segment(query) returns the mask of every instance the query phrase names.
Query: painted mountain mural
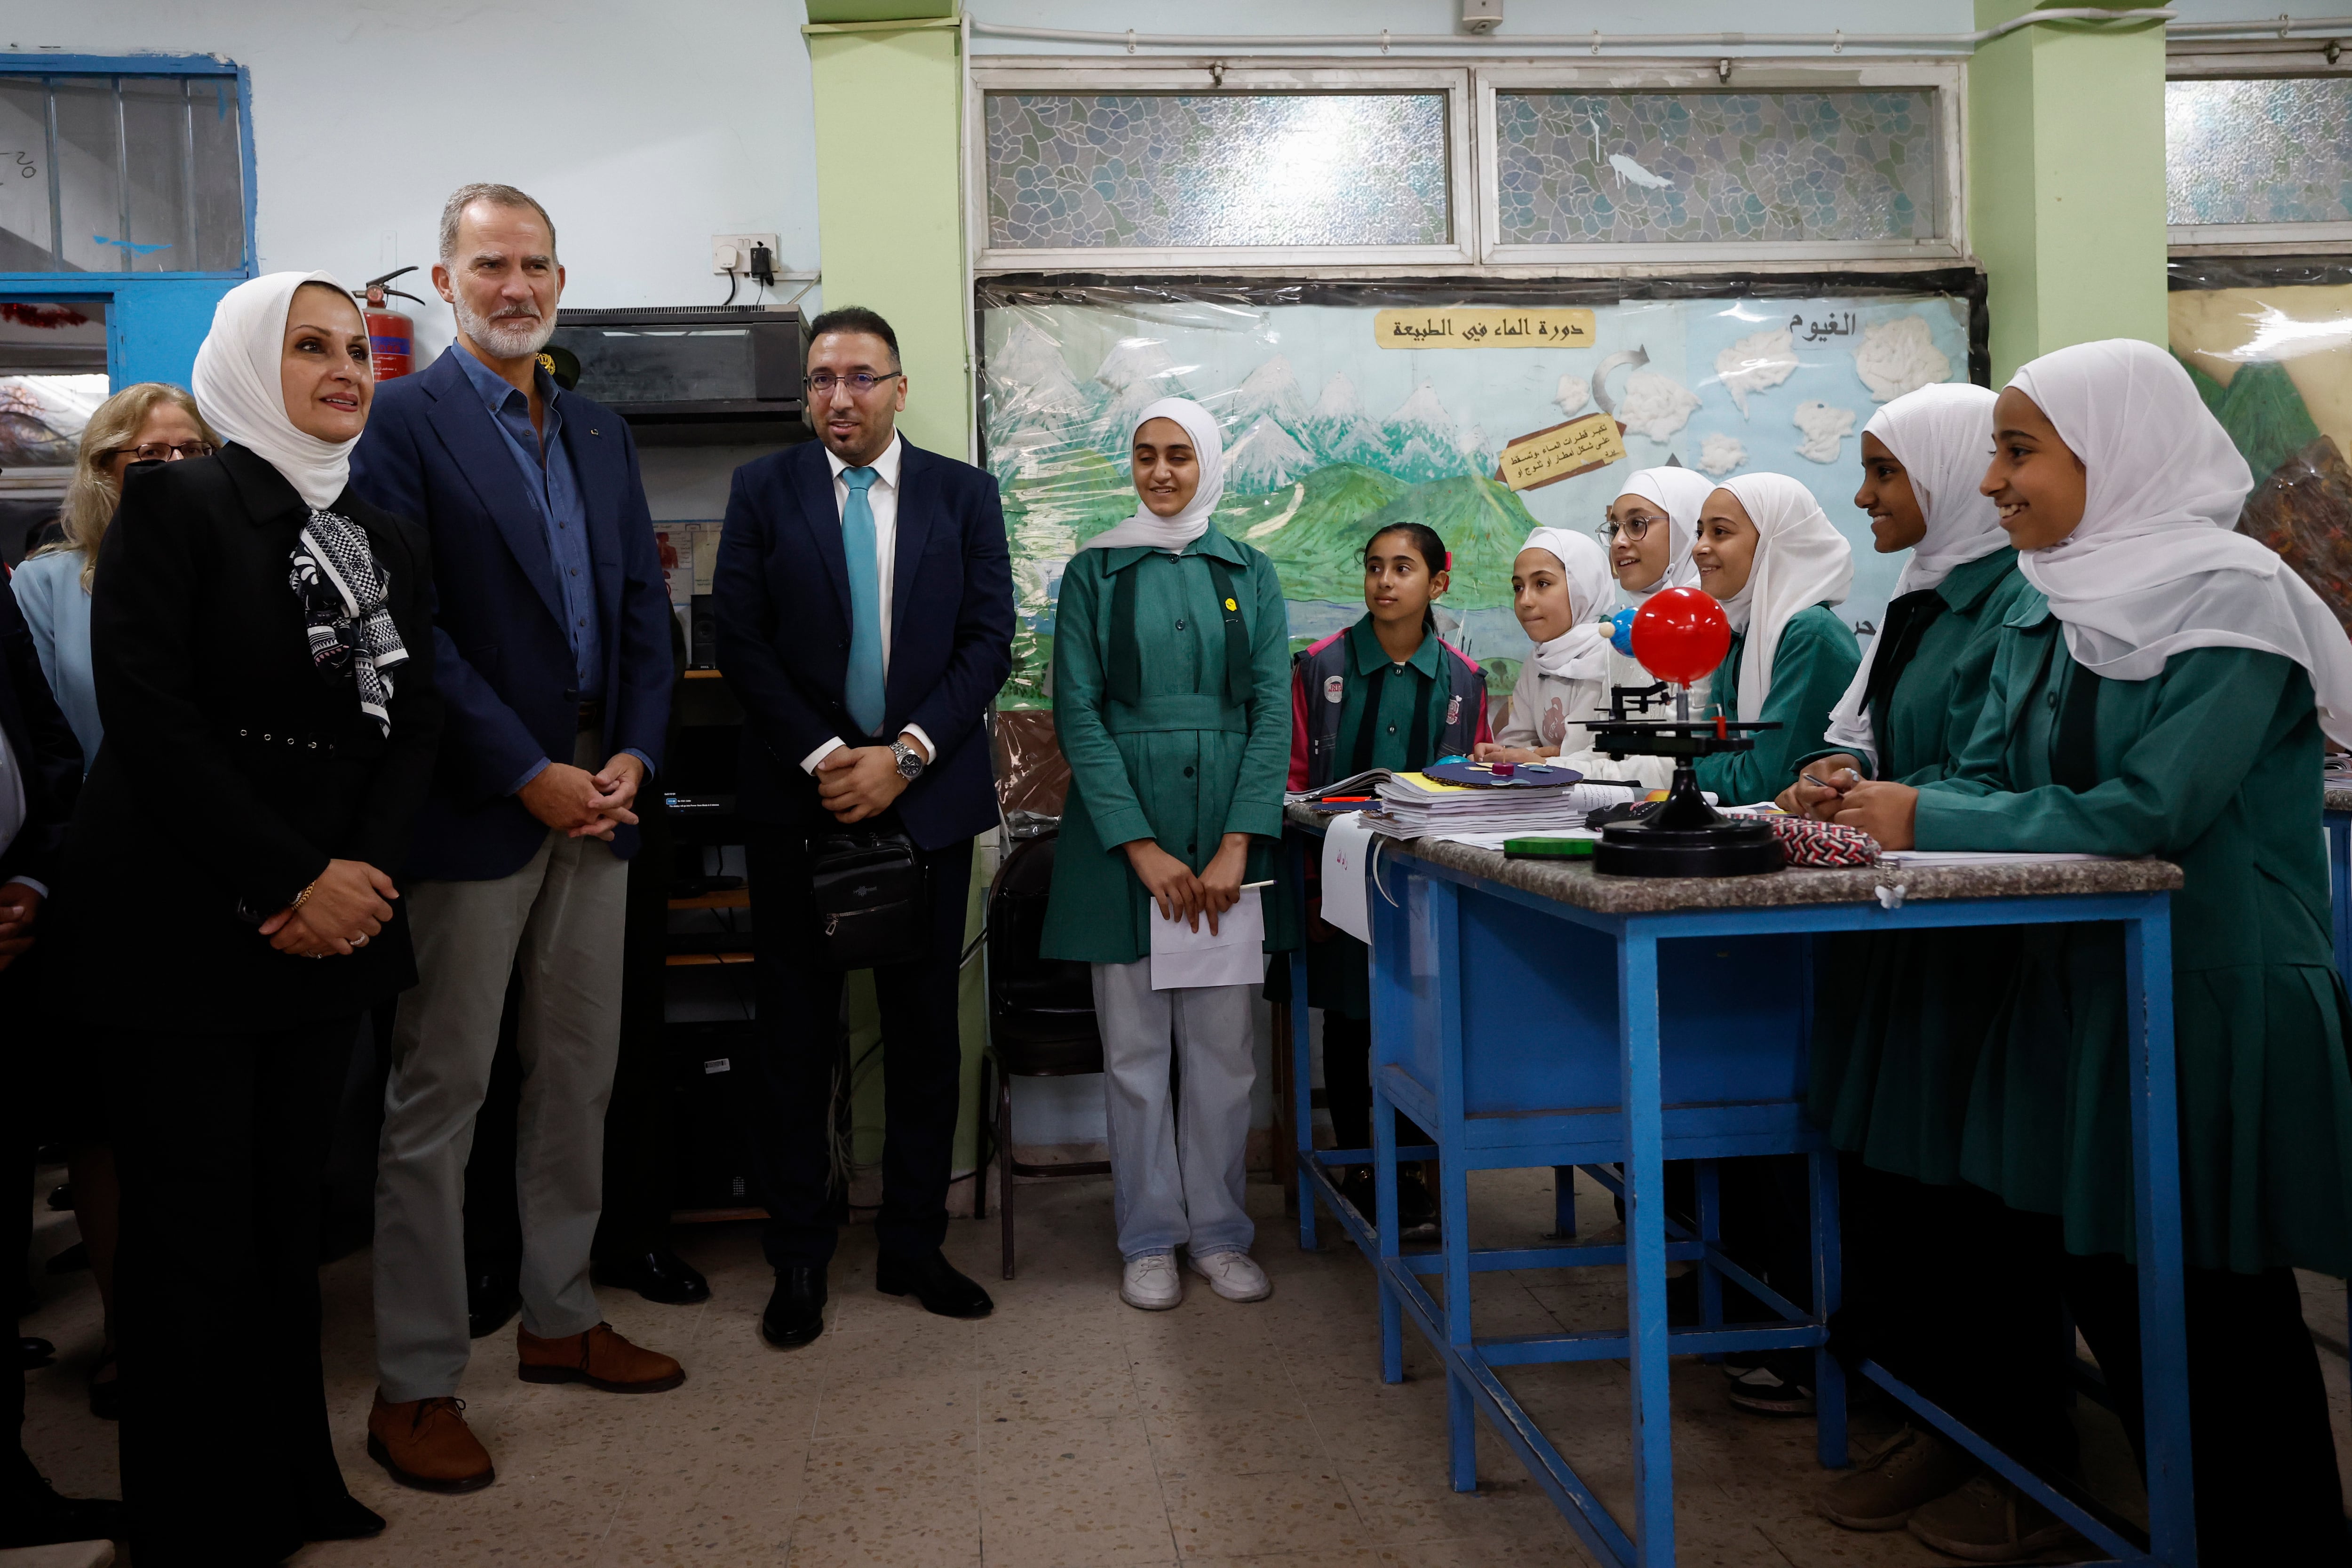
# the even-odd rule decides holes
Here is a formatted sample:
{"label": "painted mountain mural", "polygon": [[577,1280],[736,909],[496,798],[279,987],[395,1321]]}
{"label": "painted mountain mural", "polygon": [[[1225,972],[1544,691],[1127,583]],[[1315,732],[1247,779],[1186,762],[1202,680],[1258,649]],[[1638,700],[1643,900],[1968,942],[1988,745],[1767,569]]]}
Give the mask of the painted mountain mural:
{"label": "painted mountain mural", "polygon": [[2281,363],[2259,363],[2241,365],[2226,387],[2189,361],[2182,360],[2193,384],[2248,463],[2256,483],[2240,516],[2237,531],[2259,540],[2285,559],[2348,626],[2352,628],[2352,467],[2331,437],[2319,431],[2300,393]]}

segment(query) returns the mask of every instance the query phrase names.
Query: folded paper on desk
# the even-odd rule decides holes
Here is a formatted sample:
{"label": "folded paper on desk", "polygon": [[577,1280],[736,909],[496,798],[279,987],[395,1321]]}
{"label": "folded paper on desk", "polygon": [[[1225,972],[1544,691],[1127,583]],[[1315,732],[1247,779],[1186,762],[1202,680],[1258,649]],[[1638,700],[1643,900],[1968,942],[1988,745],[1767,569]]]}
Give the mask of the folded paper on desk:
{"label": "folded paper on desk", "polygon": [[1195,931],[1186,921],[1160,919],[1153,910],[1150,948],[1152,984],[1154,990],[1259,984],[1265,977],[1264,942],[1265,928],[1261,890],[1253,888],[1243,890],[1238,902],[1217,918],[1217,930],[1212,931],[1210,919],[1203,913]]}
{"label": "folded paper on desk", "polygon": [[1900,868],[2011,864],[2031,865],[2114,860],[2126,858],[2086,853],[2053,853],[1901,850],[1882,852],[1880,864]]}
{"label": "folded paper on desk", "polygon": [[1372,850],[1373,829],[1359,815],[1334,818],[1326,831],[1321,863],[1322,919],[1330,925],[1367,943],[1370,942],[1367,872]]}

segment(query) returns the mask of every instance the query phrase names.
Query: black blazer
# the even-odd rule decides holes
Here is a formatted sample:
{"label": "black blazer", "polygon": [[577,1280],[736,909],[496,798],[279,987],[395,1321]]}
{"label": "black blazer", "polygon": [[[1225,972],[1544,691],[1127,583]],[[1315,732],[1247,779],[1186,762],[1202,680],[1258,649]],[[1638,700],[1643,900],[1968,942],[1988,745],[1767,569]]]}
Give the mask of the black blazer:
{"label": "black blazer", "polygon": [[0,853],[0,884],[22,876],[55,890],[58,862],[81,780],[82,759],[79,747],[57,704],[40,664],[37,646],[12,592],[0,592],[0,732],[5,732],[24,789],[26,815],[16,837]]}
{"label": "black blazer", "polygon": [[277,952],[249,916],[283,908],[334,858],[359,859],[397,875],[431,775],[442,709],[434,685],[429,549],[423,530],[344,492],[331,509],[362,526],[388,580],[391,614],[411,658],[394,671],[389,738],[362,711],[351,679],[326,680],[312,666],[289,563],[309,510],[274,467],[236,445],[215,457],[132,470],[99,556],[92,606],[92,662],[105,738],[85,784],[67,844],[58,1005],[68,1017],[111,1026],[208,1032],[284,1027],[357,1012],[415,984],[414,963],[401,900],[383,932],[353,955],[314,961]]}
{"label": "black blazer", "polygon": [[[835,826],[800,761],[829,737],[865,745],[843,704],[851,627],[845,559],[831,469],[821,444],[811,440],[745,465],[735,472],[713,584],[719,664],[745,712],[737,808],[747,818],[822,831]],[[898,797],[896,811],[908,835],[928,850],[969,838],[997,825],[992,765],[982,718],[1010,670],[1015,616],[1007,540],[996,480],[984,471],[904,443],[901,455],[884,733],[892,740],[909,723],[921,727],[939,752],[921,777]]]}

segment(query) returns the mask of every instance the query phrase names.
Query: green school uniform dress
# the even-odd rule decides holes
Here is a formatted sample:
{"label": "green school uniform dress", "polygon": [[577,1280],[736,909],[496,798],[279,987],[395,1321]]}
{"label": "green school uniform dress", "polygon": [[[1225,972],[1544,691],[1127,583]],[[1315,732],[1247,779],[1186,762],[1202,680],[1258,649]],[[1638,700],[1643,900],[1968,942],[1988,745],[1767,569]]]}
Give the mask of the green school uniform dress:
{"label": "green school uniform dress", "polygon": [[[1072,771],[1040,950],[1048,958],[1099,963],[1129,963],[1148,956],[1154,906],[1119,845],[1148,837],[1198,873],[1213,859],[1225,832],[1254,835],[1246,881],[1274,875],[1291,729],[1286,609],[1276,568],[1262,552],[1212,528],[1176,555],[1145,546],[1077,552],[1064,573],[1057,604],[1053,679],[1056,737]],[[1284,946],[1277,900],[1268,900],[1269,947]]]}
{"label": "green school uniform dress", "polygon": [[1794,775],[1798,759],[1820,752],[1830,717],[1859,666],[1859,647],[1853,633],[1827,605],[1816,605],[1798,613],[1785,624],[1773,660],[1771,686],[1760,714],[1745,716],[1738,710],[1738,678],[1747,641],[1745,633],[1735,634],[1724,661],[1711,679],[1719,711],[1724,719],[1780,722],[1781,729],[1759,733],[1750,751],[1698,758],[1695,767],[1700,789],[1716,793],[1721,805],[1744,805],[1774,799]]}
{"label": "green school uniform dress", "polygon": [[[2101,680],[2076,667],[2040,594],[2025,595],[2003,631],[1980,723],[1951,775],[1921,789],[1915,834],[1920,848],[2155,855],[2179,864],[2186,882],[2172,899],[2175,1027],[2185,1248],[2190,1267],[2250,1272],[2288,1265],[2339,1275],[2352,1272],[2352,1078],[2347,1072],[2347,1005],[2328,936],[2329,883],[2321,835],[2321,735],[2307,673],[2279,655],[2215,647],[2179,652],[2147,681]],[[1960,1173],[2018,1209],[2062,1215],[2070,1251],[2131,1254],[2129,1109],[2120,929],[2111,926],[2029,928],[1996,1025],[1976,1065],[1962,1134]]]}
{"label": "green school uniform dress", "polygon": [[[2019,937],[2014,928],[1990,927],[1927,931],[1842,934],[1820,939],[1810,1096],[1811,1113],[1837,1148],[1860,1154],[1868,1165],[1923,1182],[1947,1185],[1958,1181],[1960,1131],[1977,1058],[2003,997],[2002,980],[2016,963]],[[2015,552],[2005,549],[1953,569],[1937,586],[1908,595],[1890,607],[1881,641],[1895,667],[1874,664],[1869,713],[1878,752],[1874,776],[1919,787],[1949,775],[1978,725],[2004,624],[2032,589],[2017,568]]]}
{"label": "green school uniform dress", "polygon": [[[1341,710],[1334,776],[1345,776],[1368,768],[1416,769],[1436,760],[1447,721],[1444,705],[1432,697],[1447,654],[1435,630],[1427,630],[1418,648],[1401,667],[1394,664],[1381,644],[1369,613],[1345,634],[1350,672]],[[1334,931],[1329,940],[1307,943],[1308,1004],[1352,1019],[1369,1019],[1369,949],[1353,938]],[[1377,683],[1377,707],[1365,695],[1375,686],[1370,678],[1385,668],[1388,676]]]}

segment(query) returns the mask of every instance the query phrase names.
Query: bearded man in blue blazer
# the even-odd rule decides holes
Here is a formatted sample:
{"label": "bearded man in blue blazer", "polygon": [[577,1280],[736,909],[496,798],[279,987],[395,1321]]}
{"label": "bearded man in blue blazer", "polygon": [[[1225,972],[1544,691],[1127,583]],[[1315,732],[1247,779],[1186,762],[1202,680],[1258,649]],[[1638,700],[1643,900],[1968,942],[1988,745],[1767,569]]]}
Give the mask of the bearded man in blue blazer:
{"label": "bearded man in blue blazer", "polygon": [[762,1241],[778,1279],[761,1325],[771,1343],[791,1349],[819,1336],[836,1232],[831,1206],[831,1092],[843,975],[824,957],[812,889],[812,840],[845,826],[904,835],[921,867],[920,956],[876,970],[883,1036],[886,1128],[877,1286],[944,1316],[976,1319],[992,1310],[990,1296],[942,1257],[961,1067],[958,986],[974,837],[998,824],[985,712],[1010,670],[1014,616],[1008,546],[996,481],[977,468],[914,447],[895,427],[908,394],[895,332],[879,314],[855,307],[828,310],[811,322],[807,409],[819,438],[748,464],[735,473],[713,584],[720,668],[745,713],[737,809],[750,821],[760,1044],[752,1069],[761,1133],[752,1141],[751,1170],[771,1217]]}
{"label": "bearded man in blue blazer", "polygon": [[521,1089],[515,1158],[521,1236],[520,1376],[625,1392],[656,1392],[684,1381],[674,1359],[631,1344],[604,1323],[591,1279],[591,1247],[602,1207],[604,1129],[619,1045],[626,858],[636,849],[635,800],[660,760],[673,682],[669,605],[630,430],[611,410],[558,387],[536,358],[554,326],[563,275],[545,209],[512,186],[476,184],[454,193],[443,212],[435,284],[455,309],[458,341],[424,373],[383,384],[351,468],[359,493],[430,531],[436,600],[433,658],[446,711],[434,790],[418,818],[404,879],[420,983],[399,1002],[380,1157],[373,1263],[379,1385],[367,1447],[397,1481],[426,1490],[462,1491],[491,1484],[495,1469],[453,1397],[470,1352],[464,1241],[464,1171],[496,1051],[509,974],[520,969]]}

